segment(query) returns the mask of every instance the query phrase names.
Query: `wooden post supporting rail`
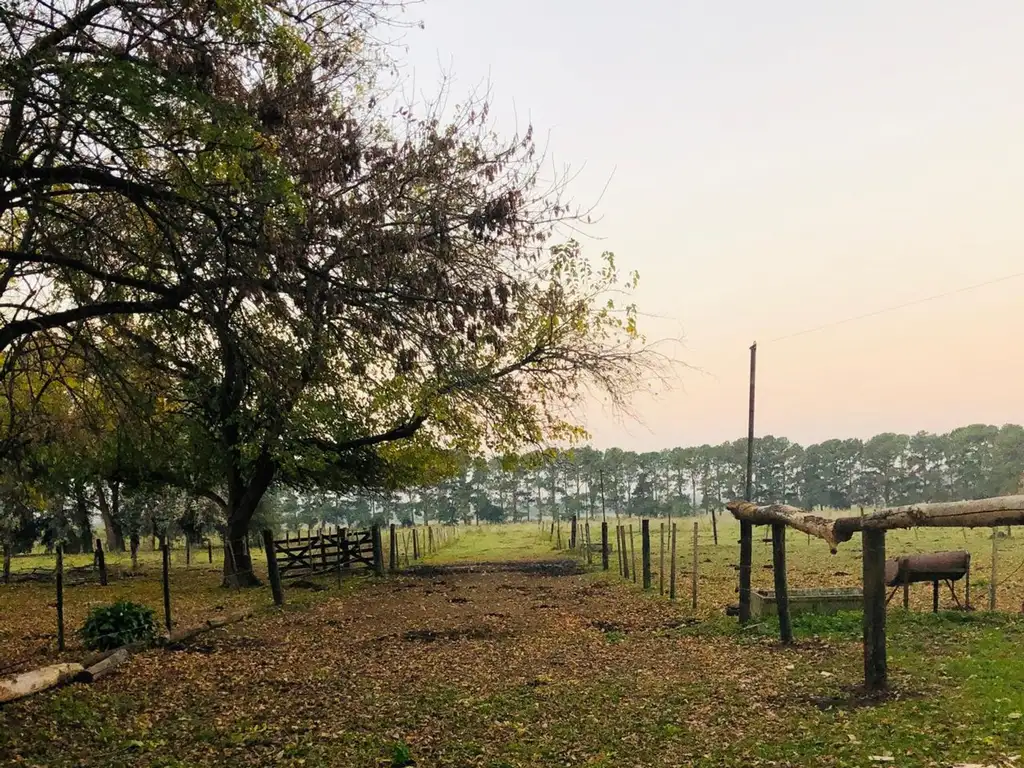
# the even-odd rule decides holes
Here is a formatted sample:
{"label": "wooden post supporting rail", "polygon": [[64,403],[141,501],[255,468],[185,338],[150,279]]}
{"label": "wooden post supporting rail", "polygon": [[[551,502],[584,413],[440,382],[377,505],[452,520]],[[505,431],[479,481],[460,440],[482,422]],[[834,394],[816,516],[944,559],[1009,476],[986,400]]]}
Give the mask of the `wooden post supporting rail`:
{"label": "wooden post supporting rail", "polygon": [[790,618],[786,564],[786,525],[781,523],[774,523],[772,527],[773,566],[775,594],[780,628],[780,639],[783,644],[791,644],[793,640],[792,628]]}
{"label": "wooden post supporting rail", "polygon": [[268,567],[268,575],[271,586],[272,594],[275,605],[280,606],[284,605],[284,598],[279,569],[276,557],[273,534],[270,530],[263,530],[262,534]]}
{"label": "wooden post supporting rail", "polygon": [[878,691],[887,688],[886,629],[885,530],[865,529],[862,534],[863,582],[864,616],[863,621],[864,663],[865,688],[870,691]]}
{"label": "wooden post supporting rail", "polygon": [[992,553],[991,576],[989,586],[989,611],[996,611],[997,563],[998,554],[997,539],[997,528],[993,527],[991,539],[992,541]]}

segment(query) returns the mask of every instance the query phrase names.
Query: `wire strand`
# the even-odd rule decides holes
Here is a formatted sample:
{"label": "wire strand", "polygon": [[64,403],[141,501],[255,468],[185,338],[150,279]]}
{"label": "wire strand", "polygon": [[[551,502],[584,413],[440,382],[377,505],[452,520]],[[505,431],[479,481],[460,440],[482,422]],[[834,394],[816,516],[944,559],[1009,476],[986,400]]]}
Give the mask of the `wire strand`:
{"label": "wire strand", "polygon": [[1019,278],[1024,276],[1023,271],[937,294],[838,320],[825,323],[769,340],[767,343],[774,343],[864,319],[909,307],[918,305],[1000,283]]}

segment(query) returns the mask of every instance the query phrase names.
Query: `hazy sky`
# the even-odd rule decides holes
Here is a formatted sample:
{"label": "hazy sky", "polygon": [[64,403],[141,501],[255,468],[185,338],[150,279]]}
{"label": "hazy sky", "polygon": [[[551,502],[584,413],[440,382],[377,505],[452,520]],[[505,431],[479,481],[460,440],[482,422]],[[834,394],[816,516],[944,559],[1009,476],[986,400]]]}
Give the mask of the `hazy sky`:
{"label": "hazy sky", "polygon": [[531,121],[556,160],[583,170],[571,189],[578,202],[600,202],[589,251],[611,250],[642,275],[638,299],[650,337],[686,336],[677,355],[700,371],[684,372],[675,391],[635,404],[644,424],[620,423],[598,411],[587,419],[595,443],[642,450],[735,438],[746,433],[747,347],[759,341],[757,434],[785,435],[802,442],[888,431],[944,430],[966,423],[1024,421],[1023,277],[785,340],[772,341],[805,329],[1024,271],[1024,1],[899,0],[840,3],[748,0],[731,2],[556,0],[498,3],[479,0],[427,0],[410,11],[426,28],[406,34],[409,67],[421,92],[435,91],[440,70],[451,70],[455,97],[489,82],[499,128],[509,133]]}

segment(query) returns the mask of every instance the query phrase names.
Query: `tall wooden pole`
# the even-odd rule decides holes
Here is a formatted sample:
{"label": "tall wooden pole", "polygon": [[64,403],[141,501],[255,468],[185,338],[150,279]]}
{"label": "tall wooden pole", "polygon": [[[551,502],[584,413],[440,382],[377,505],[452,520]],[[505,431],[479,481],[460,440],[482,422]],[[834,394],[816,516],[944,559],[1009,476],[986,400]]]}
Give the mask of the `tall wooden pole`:
{"label": "tall wooden pole", "polygon": [[[750,598],[752,551],[752,524],[741,520],[740,527],[739,599],[739,620],[742,625],[750,620]],[[745,490],[746,501],[753,501],[753,455],[756,366],[756,342],[750,348],[749,400]]]}

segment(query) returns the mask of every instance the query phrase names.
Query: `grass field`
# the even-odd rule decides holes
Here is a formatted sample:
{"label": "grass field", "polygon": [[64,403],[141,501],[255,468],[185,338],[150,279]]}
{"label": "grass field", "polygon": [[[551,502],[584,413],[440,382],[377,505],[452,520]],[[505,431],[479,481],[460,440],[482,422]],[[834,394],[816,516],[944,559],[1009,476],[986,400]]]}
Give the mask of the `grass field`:
{"label": "grass field", "polygon": [[[73,686],[0,708],[0,764],[145,766],[254,765],[322,766],[401,765],[501,768],[540,765],[637,766],[865,766],[1019,765],[1024,742],[1024,622],[1019,615],[1024,535],[1000,540],[999,612],[923,612],[930,607],[930,587],[918,584],[913,593],[914,611],[889,608],[892,696],[865,701],[855,689],[861,675],[860,614],[796,618],[797,646],[781,648],[771,619],[741,630],[721,609],[735,600],[736,523],[724,522],[714,548],[708,519],[700,522],[698,611],[689,608],[690,519],[678,552],[681,599],[676,603],[650,595],[612,574],[570,572],[536,524],[475,529],[425,562],[432,567],[385,579],[350,579],[342,591],[288,591],[285,610],[273,609],[268,590],[225,591],[208,564],[174,569],[175,599],[199,613],[235,599],[259,608],[256,618],[203,636],[178,651],[154,650],[132,658],[125,672],[90,686]],[[792,588],[859,584],[859,541],[855,538],[832,557],[823,543],[791,535],[788,563]],[[922,531],[889,535],[889,554],[968,547],[974,556],[972,604],[986,606],[991,544],[988,531]],[[53,620],[45,585],[0,586],[0,627],[5,639]],[[145,576],[106,588],[82,587],[80,603],[110,600],[118,589],[159,607],[158,582]],[[770,547],[755,536],[755,586],[771,587]],[[656,570],[659,552],[657,520],[652,524]]]}

